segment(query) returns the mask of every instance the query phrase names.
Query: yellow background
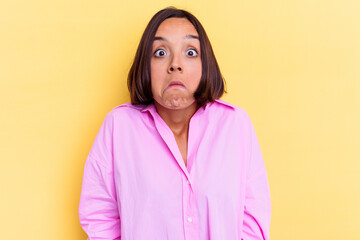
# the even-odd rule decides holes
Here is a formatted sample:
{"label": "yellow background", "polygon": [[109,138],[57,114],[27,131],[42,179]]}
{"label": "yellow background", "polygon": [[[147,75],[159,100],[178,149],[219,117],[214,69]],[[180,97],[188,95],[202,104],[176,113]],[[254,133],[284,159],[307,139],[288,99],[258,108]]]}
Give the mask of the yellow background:
{"label": "yellow background", "polygon": [[147,0],[129,1],[85,1],[9,0],[0,2],[0,186],[0,239],[9,240],[16,239],[57,240],[86,239],[78,220],[78,207],[84,163],[106,113],[116,106],[129,101],[126,77],[142,32],[153,14],[162,8],[172,5],[189,10],[202,22],[208,34],[227,84],[228,92],[223,99],[242,107],[248,112],[254,124],[260,143],[268,173],[272,200],[271,238],[275,240],[360,239],[360,0],[323,0],[173,1]]}

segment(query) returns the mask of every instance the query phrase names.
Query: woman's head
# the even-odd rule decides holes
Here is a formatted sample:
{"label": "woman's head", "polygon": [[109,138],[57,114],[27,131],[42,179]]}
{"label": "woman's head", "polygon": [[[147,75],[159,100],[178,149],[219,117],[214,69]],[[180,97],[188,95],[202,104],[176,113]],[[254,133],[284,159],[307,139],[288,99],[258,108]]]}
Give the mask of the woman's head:
{"label": "woman's head", "polygon": [[[162,96],[163,91],[167,90],[171,81],[173,80],[172,95],[179,93],[180,95],[190,91],[192,96],[200,106],[221,97],[224,91],[224,81],[222,77],[210,43],[205,31],[199,21],[190,13],[186,11],[173,8],[167,8],[156,13],[150,21],[145,30],[139,44],[134,61],[128,75],[128,87],[130,92],[132,104],[149,104],[159,99],[166,101],[169,96]],[[176,88],[177,83],[186,85],[183,87]]]}

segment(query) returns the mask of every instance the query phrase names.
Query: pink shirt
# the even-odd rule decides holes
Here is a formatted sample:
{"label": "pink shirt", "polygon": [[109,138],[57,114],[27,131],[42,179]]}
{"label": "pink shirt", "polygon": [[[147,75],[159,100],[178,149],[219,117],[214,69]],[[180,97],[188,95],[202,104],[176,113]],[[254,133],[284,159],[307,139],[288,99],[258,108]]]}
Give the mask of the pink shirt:
{"label": "pink shirt", "polygon": [[202,240],[269,239],[270,215],[270,195],[266,171],[256,135],[252,123],[244,110],[219,99],[199,109],[191,118],[189,126],[187,162],[186,167],[171,130],[157,113],[153,104],[147,106],[126,104],[118,106],[107,114],[88,156],[85,165],[82,189],[79,209],[80,223],[90,239],[153,240]]}

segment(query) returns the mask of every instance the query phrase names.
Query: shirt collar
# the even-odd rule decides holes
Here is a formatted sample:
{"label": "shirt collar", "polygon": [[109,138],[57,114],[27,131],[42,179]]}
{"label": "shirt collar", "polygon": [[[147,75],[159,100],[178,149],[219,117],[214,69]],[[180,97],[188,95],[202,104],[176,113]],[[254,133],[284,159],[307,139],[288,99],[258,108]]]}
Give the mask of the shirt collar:
{"label": "shirt collar", "polygon": [[234,110],[235,108],[235,106],[229,103],[224,101],[225,100],[218,99],[214,99],[216,100],[212,103],[209,103],[206,105],[204,110],[205,110],[215,103],[218,104],[228,107]]}

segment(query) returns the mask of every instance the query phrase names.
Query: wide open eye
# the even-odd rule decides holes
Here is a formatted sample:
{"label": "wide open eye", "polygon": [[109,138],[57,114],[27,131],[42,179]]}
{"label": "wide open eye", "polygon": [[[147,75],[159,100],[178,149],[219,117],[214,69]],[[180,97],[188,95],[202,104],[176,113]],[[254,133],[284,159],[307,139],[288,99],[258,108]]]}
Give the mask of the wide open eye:
{"label": "wide open eye", "polygon": [[197,56],[198,52],[194,49],[189,49],[188,51],[187,49],[186,55],[194,57],[195,56]]}
{"label": "wide open eye", "polygon": [[161,57],[166,55],[166,51],[162,49],[159,49],[155,51],[154,54],[156,57]]}

